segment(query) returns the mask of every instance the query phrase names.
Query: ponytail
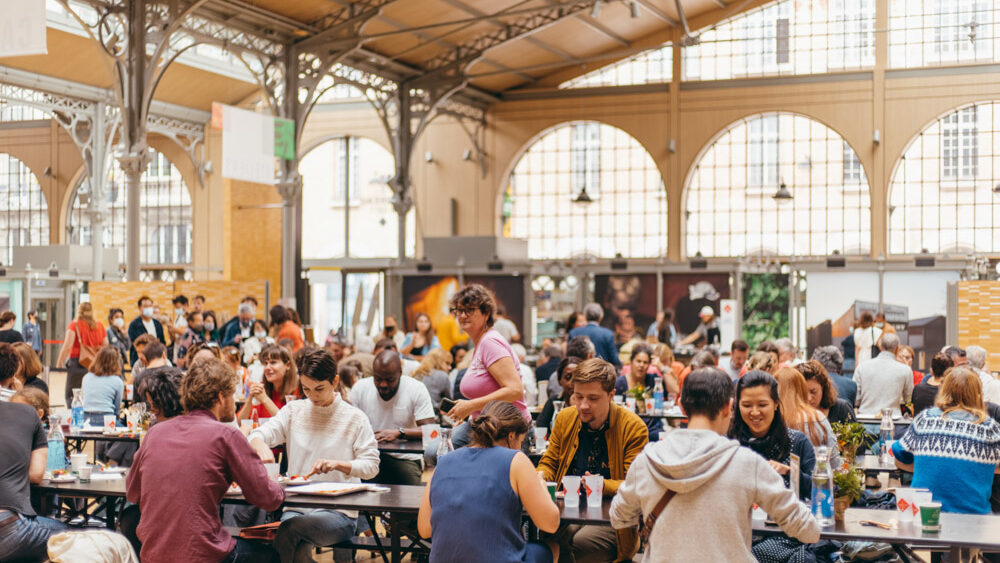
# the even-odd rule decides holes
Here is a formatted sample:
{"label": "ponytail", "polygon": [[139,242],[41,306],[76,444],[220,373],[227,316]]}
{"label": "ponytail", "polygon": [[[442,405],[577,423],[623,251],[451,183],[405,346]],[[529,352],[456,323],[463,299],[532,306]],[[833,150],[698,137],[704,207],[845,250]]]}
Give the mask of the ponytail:
{"label": "ponytail", "polygon": [[472,433],[472,443],[477,446],[486,448],[494,446],[496,442],[505,438],[510,434],[524,434],[528,432],[529,426],[523,415],[511,402],[491,401],[475,419],[471,421],[470,425]]}

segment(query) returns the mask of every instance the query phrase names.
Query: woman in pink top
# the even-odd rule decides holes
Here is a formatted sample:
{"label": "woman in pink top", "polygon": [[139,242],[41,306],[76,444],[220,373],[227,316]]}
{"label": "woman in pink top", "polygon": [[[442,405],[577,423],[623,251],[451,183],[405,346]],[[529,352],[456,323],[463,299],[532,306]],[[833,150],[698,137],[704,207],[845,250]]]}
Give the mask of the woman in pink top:
{"label": "woman in pink top", "polygon": [[[476,416],[489,402],[494,400],[510,402],[530,421],[530,417],[524,399],[524,393],[520,378],[518,360],[506,339],[493,328],[496,305],[492,296],[486,288],[478,284],[470,284],[458,291],[450,300],[451,313],[455,315],[462,330],[469,335],[475,346],[472,361],[460,383],[460,390],[467,399],[458,400],[448,416],[457,421]],[[464,446],[468,440],[468,423],[456,429],[452,440],[455,447]]]}

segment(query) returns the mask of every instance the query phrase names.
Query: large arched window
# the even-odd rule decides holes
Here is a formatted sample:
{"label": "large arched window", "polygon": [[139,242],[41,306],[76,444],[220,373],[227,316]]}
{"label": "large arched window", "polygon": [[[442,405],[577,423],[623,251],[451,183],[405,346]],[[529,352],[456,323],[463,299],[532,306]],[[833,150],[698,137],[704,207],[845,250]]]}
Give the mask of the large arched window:
{"label": "large arched window", "polygon": [[686,234],[685,247],[687,255],[730,257],[754,254],[770,254],[784,256],[822,256],[837,252],[847,254],[867,254],[870,247],[870,201],[868,181],[857,154],[835,131],[807,117],[788,113],[771,113],[751,116],[729,126],[704,152],[689,175],[686,191]]}
{"label": "large arched window", "polygon": [[502,205],[503,236],[528,240],[528,256],[534,259],[570,258],[582,256],[613,257],[619,253],[626,257],[656,257],[665,255],[667,248],[667,199],[661,176],[652,158],[639,142],[620,129],[596,122],[577,121],[560,125],[543,134],[523,154],[511,174]]}
{"label": "large arched window", "polygon": [[1000,137],[1000,102],[986,102],[966,106],[950,112],[931,123],[911,142],[896,165],[890,184],[889,252],[896,254],[916,254],[926,249],[930,252],[1000,252]]}
{"label": "large arched window", "polygon": [[49,243],[49,221],[47,204],[38,179],[24,163],[10,154],[0,153],[0,232],[4,233],[2,243],[2,259],[4,264],[11,264],[13,260],[13,247],[24,246],[45,245]]}
{"label": "large arched window", "polygon": [[[152,157],[146,172],[141,176],[140,221],[140,260],[145,265],[186,265],[192,261],[192,210],[189,190],[178,169],[160,152],[150,148]],[[104,220],[104,245],[118,249],[121,263],[125,260],[127,192],[127,177],[116,160],[108,177],[106,199],[108,214]],[[68,239],[71,244],[90,245],[92,233],[90,207],[91,190],[88,178],[84,178],[78,186],[71,200],[68,224]]]}
{"label": "large arched window", "polygon": [[[357,258],[382,258],[398,256],[398,216],[392,202],[393,194],[388,184],[394,173],[394,162],[392,154],[370,139],[349,136],[331,139],[310,150],[301,160],[299,169],[303,179],[303,229],[302,254],[304,259]],[[407,255],[414,254],[415,229],[414,209],[407,215]]]}

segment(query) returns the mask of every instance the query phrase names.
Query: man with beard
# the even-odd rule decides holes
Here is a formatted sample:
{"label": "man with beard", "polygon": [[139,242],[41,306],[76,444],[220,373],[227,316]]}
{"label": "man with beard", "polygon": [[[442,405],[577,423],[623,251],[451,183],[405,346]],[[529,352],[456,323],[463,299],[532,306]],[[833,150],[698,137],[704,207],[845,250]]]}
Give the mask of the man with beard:
{"label": "man with beard", "polygon": [[[402,375],[402,364],[400,355],[394,350],[388,348],[380,351],[372,362],[373,377],[360,380],[354,385],[349,395],[349,402],[367,415],[374,430],[376,440],[380,443],[422,439],[421,425],[434,423],[434,411],[430,396],[425,385],[416,379]],[[380,452],[379,474],[372,481],[383,484],[420,485],[422,473],[421,454],[405,454]]]}

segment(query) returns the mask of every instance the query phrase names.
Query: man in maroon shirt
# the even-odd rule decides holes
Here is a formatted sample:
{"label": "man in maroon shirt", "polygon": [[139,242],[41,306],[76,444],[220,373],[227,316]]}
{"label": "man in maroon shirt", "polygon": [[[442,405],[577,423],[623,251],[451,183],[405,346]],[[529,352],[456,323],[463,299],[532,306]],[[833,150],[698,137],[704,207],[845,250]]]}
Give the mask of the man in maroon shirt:
{"label": "man in maroon shirt", "polygon": [[136,455],[127,479],[126,499],[140,506],[141,518],[136,532],[142,543],[141,559],[147,563],[186,561],[251,562],[277,560],[270,547],[231,537],[224,529],[220,519],[219,504],[233,481],[240,486],[246,499],[263,510],[273,511],[279,508],[285,498],[282,488],[268,477],[261,461],[240,431],[227,423],[234,420],[236,411],[233,397],[235,374],[230,367],[217,359],[205,359],[194,363],[181,381],[181,398],[187,414],[153,425]]}

